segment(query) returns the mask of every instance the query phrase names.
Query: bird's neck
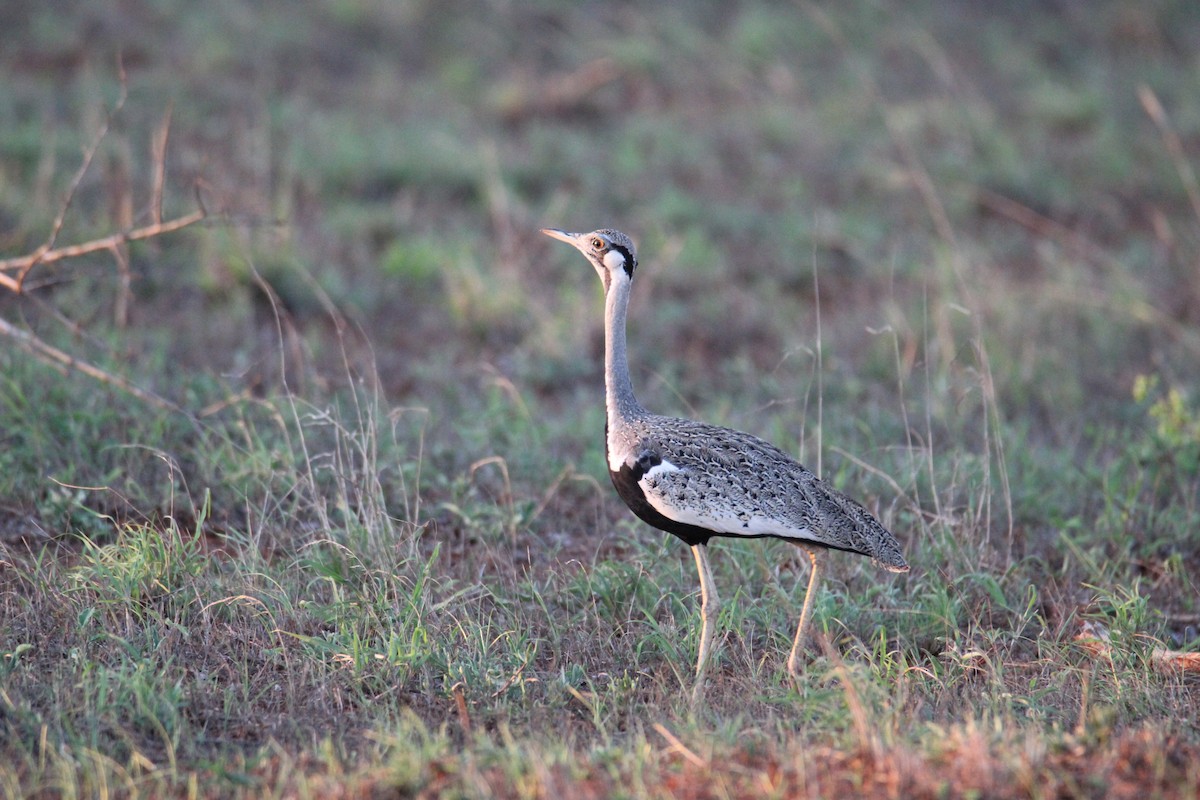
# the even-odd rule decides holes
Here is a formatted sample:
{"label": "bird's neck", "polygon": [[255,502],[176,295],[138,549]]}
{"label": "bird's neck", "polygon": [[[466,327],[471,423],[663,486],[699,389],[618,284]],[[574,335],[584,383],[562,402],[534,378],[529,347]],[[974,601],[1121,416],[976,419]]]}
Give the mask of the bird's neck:
{"label": "bird's neck", "polygon": [[609,429],[613,430],[647,413],[637,400],[631,383],[626,348],[626,314],[631,284],[626,280],[612,285],[606,297],[605,358],[606,407]]}

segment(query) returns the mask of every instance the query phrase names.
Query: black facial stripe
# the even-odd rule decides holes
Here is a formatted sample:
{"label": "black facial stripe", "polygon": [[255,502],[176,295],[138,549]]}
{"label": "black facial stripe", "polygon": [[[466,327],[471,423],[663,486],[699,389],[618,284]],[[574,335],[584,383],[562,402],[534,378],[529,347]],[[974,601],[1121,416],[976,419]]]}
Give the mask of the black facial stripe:
{"label": "black facial stripe", "polygon": [[624,264],[624,269],[628,277],[632,278],[634,270],[637,265],[635,260],[628,249],[622,245],[618,244],[612,244],[611,249],[619,253],[623,256]]}

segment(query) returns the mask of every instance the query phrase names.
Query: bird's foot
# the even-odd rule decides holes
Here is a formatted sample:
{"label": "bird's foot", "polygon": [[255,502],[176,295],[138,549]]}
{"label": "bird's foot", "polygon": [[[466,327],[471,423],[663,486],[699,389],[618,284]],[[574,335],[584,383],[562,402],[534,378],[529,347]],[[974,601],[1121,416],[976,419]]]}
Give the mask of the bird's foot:
{"label": "bird's foot", "polygon": [[820,659],[828,646],[827,642],[821,634],[814,632],[809,632],[806,637],[808,646],[794,646],[789,654],[786,666],[789,677],[795,681],[801,681],[807,673],[808,666]]}

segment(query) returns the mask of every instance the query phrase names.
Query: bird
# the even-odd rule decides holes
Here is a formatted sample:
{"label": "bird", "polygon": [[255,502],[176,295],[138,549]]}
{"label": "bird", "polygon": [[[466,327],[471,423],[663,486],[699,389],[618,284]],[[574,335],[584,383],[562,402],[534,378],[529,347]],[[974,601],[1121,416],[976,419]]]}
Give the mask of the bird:
{"label": "bird", "polygon": [[837,550],[866,555],[885,570],[900,573],[910,571],[896,537],[856,501],[826,483],[782,450],[757,436],[695,420],[655,414],[645,410],[634,393],[628,364],[626,328],[628,303],[638,262],[635,245],[627,235],[611,228],[577,233],[546,227],[540,232],[573,246],[583,254],[602,280],[605,296],[604,339],[604,372],[606,415],[605,448],[609,474],[618,495],[636,516],[651,526],[678,537],[691,548],[701,585],[701,631],[692,702],[702,695],[711,654],[720,602],[708,558],[708,543],[713,537],[778,538],[796,545],[808,555],[811,564],[808,584],[786,669],[797,681],[802,675],[802,652],[826,551]]}

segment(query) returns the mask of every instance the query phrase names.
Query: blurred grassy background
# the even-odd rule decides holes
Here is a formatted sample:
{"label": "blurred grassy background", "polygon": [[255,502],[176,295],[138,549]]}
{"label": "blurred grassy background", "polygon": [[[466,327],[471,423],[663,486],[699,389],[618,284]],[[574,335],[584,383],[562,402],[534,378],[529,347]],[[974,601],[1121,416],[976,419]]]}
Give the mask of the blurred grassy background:
{"label": "blurred grassy background", "polygon": [[[886,581],[857,559],[838,559],[817,616],[839,651],[870,666],[858,688],[883,719],[885,746],[916,748],[942,786],[931,748],[945,733],[966,752],[990,713],[1009,731],[984,742],[1000,766],[975,788],[1006,797],[1026,723],[1055,748],[1068,733],[1084,742],[1078,774],[1130,747],[1160,754],[1197,743],[1195,688],[1152,676],[1145,642],[1195,649],[1199,608],[1200,194],[1193,171],[1200,145],[1200,11],[1192,2],[718,3],[210,2],[16,2],[0,30],[0,257],[29,254],[45,241],[85,147],[120,94],[120,63],[129,95],[75,194],[58,243],[75,243],[150,221],[153,135],[169,112],[165,215],[207,207],[205,225],[132,246],[129,320],[115,324],[119,286],[110,254],[35,268],[23,295],[0,294],[2,319],[158,393],[200,417],[160,411],[76,373],[60,374],[8,341],[0,355],[0,573],[5,599],[3,726],[11,787],[44,787],[58,768],[83,792],[107,773],[82,754],[97,753],[178,792],[199,774],[220,794],[231,752],[258,786],[292,787],[280,761],[309,759],[308,778],[384,763],[360,781],[431,791],[552,793],[555,780],[605,793],[640,768],[650,739],[657,769],[694,768],[653,734],[652,721],[689,726],[707,752],[758,741],[778,766],[830,729],[849,753],[866,741],[841,689],[780,687],[777,673],[803,570],[782,544],[717,544],[714,560],[729,610],[725,668],[705,719],[688,718],[674,698],[693,658],[694,587],[685,549],[627,518],[603,476],[600,287],[583,261],[536,234],[541,226],[624,229],[641,248],[630,333],[635,384],[650,409],[698,416],[767,436],[876,508],[905,544],[914,575]],[[1083,618],[1103,621],[1133,652],[1090,729],[1095,684],[1070,647]],[[513,771],[475,775],[448,754],[465,740]],[[101,664],[116,676],[104,702],[78,694]],[[1050,792],[1067,783],[1050,764],[1028,784]],[[211,661],[239,640],[261,654]],[[896,689],[910,669],[937,677],[916,688]],[[674,793],[657,772],[636,794]],[[528,763],[507,749],[515,740],[541,754]],[[1149,739],[1118,739],[1149,719]],[[162,653],[173,631],[191,644]],[[47,740],[64,755],[47,768]]]}

